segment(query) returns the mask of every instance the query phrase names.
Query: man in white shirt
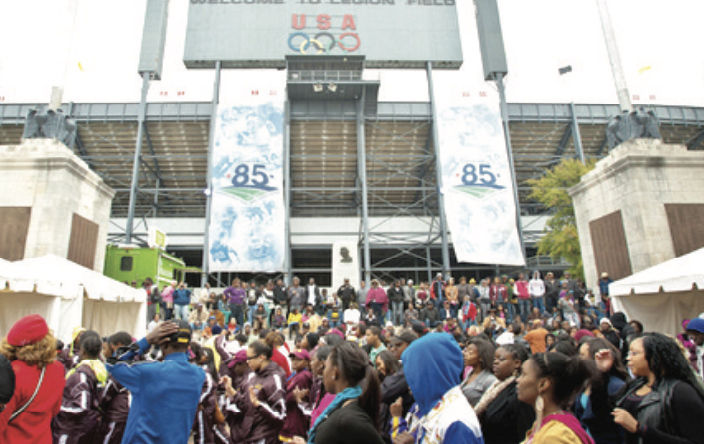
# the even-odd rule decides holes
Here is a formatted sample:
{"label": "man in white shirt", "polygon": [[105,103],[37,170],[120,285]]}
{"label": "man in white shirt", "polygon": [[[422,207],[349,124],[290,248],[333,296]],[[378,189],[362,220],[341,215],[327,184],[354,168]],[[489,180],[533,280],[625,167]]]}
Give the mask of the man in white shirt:
{"label": "man in white shirt", "polygon": [[313,306],[316,311],[319,311],[320,307],[319,303],[321,299],[320,291],[318,287],[315,282],[315,279],[311,277],[309,280],[309,283],[306,288],[306,300],[307,304]]}
{"label": "man in white shirt", "polygon": [[533,278],[529,282],[528,287],[529,293],[533,302],[533,307],[538,308],[541,314],[545,312],[545,304],[543,298],[546,292],[545,285],[543,281],[540,277],[540,272],[536,270],[533,274]]}

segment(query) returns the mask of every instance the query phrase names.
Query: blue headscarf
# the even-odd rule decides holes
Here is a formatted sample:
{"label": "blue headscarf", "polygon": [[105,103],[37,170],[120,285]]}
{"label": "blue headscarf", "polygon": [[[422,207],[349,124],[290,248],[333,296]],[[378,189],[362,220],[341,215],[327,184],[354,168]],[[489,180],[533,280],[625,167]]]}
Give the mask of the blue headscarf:
{"label": "blue headscarf", "polygon": [[350,387],[337,394],[335,398],[320,415],[316,420],[309,433],[308,444],[314,444],[317,427],[334,411],[345,402],[349,400],[355,399],[360,397],[362,393],[362,389],[359,385],[354,387]]}
{"label": "blue headscarf", "polygon": [[431,411],[448,391],[460,384],[464,363],[462,352],[457,343],[452,336],[446,333],[431,333],[413,342],[404,352],[402,356],[403,367],[406,379],[417,404],[419,408],[419,416],[424,416]]}

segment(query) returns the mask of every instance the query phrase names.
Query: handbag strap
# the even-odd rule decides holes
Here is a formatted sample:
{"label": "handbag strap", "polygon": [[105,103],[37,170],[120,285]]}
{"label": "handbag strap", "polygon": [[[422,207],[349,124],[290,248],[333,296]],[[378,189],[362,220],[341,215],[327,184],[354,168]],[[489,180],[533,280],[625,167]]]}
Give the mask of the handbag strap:
{"label": "handbag strap", "polygon": [[43,367],[36,387],[34,392],[28,402],[19,409],[12,414],[8,421],[8,423],[14,420],[17,416],[23,412],[29,407],[36,397],[41,386],[43,381],[46,370],[46,366]]}

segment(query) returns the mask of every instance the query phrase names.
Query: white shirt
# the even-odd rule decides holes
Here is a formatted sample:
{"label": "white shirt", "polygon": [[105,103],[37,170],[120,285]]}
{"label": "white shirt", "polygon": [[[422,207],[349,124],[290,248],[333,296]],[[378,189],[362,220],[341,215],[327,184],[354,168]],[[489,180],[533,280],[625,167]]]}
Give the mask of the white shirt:
{"label": "white shirt", "polygon": [[316,299],[315,292],[316,286],[314,285],[308,285],[308,304],[315,306],[316,302],[315,297]]}
{"label": "white shirt", "polygon": [[497,337],[496,342],[496,343],[501,345],[514,344],[514,334],[508,330],[503,333]]}
{"label": "white shirt", "polygon": [[348,309],[344,311],[343,318],[345,323],[350,324],[358,324],[360,320],[361,314],[359,310],[355,309]]}

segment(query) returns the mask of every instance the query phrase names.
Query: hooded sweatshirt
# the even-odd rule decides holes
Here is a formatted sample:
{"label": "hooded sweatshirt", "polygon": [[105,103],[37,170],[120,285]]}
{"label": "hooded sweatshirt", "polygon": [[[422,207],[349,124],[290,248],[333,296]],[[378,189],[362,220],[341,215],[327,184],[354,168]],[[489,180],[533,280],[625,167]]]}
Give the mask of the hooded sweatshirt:
{"label": "hooded sweatshirt", "polygon": [[540,276],[540,271],[533,272],[533,278],[529,282],[528,288],[531,296],[535,298],[541,297],[545,294],[546,290],[545,285],[543,281]]}
{"label": "hooded sweatshirt", "polygon": [[[439,443],[463,443],[468,444],[483,443],[481,429],[476,415],[464,396],[459,386],[463,365],[462,352],[454,339],[447,333],[431,333],[413,342],[402,355],[402,360],[407,382],[416,401],[418,412],[416,417],[409,426],[409,431],[418,437],[417,444]],[[427,382],[433,380],[433,385]]]}

